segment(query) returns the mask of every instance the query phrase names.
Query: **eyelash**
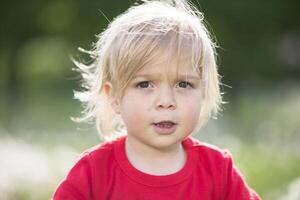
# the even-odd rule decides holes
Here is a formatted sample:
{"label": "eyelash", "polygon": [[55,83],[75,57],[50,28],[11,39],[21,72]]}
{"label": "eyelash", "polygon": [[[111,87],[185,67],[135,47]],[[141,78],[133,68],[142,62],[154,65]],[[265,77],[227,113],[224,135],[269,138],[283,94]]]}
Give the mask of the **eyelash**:
{"label": "eyelash", "polygon": [[[143,88],[141,89],[145,88],[148,88],[150,84],[150,81],[143,81],[136,84],[137,89],[138,88]],[[143,84],[146,84],[147,82],[148,87],[142,87]]]}
{"label": "eyelash", "polygon": [[181,83],[185,83],[184,84],[188,86],[186,87],[182,87],[185,88],[189,88],[187,87],[194,88],[193,84],[187,81],[180,81],[177,85],[178,87]]}
{"label": "eyelash", "polygon": [[[183,88],[187,88],[191,87],[189,88],[194,88],[193,84],[187,81],[181,81],[177,83],[176,86],[176,87]],[[140,88],[144,89],[145,88],[149,88],[150,85],[151,87],[151,82],[149,81],[144,81],[140,82],[136,84],[136,88]],[[187,86],[185,87],[180,87],[180,83],[181,85],[183,83]],[[147,84],[146,86],[144,85]]]}

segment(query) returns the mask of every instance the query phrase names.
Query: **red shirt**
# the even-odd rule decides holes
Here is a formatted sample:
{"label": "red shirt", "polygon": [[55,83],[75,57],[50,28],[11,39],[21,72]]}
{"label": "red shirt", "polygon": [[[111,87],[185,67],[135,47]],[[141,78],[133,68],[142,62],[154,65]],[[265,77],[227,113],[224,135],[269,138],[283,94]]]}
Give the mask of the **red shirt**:
{"label": "red shirt", "polygon": [[173,174],[162,176],[149,175],[138,170],[131,165],[126,156],[125,149],[125,136],[115,141],[104,143],[85,153],[71,170],[67,176],[58,187],[53,198],[55,200],[199,200],[260,200],[259,196],[250,188],[247,185],[240,173],[234,165],[230,153],[213,146],[201,142],[195,139],[188,138],[182,142],[183,146],[187,153],[187,160],[183,168],[179,171]]}

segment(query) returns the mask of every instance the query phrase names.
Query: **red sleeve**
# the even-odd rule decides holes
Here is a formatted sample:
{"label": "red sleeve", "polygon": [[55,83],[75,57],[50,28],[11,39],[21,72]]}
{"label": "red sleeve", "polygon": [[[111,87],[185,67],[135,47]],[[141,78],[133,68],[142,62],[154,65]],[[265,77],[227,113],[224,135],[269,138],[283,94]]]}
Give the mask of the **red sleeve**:
{"label": "red sleeve", "polygon": [[224,181],[225,187],[225,196],[224,200],[237,200],[235,199],[244,200],[260,200],[260,198],[257,193],[248,186],[243,177],[237,168],[234,166],[231,154],[227,151],[224,153],[225,159],[224,169],[225,177],[225,183]]}
{"label": "red sleeve", "polygon": [[87,158],[89,156],[87,155],[83,156],[70,171],[67,176],[60,184],[56,190],[53,197],[53,200],[87,200],[92,199],[91,192],[91,168]]}

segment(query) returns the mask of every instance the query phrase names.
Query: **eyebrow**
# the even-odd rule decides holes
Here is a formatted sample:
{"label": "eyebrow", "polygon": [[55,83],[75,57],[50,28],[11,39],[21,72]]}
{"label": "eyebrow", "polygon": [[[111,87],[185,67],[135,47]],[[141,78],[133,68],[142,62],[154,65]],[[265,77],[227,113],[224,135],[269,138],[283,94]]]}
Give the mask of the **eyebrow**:
{"label": "eyebrow", "polygon": [[[141,77],[144,78],[148,79],[159,78],[162,76],[160,73],[152,73],[154,74],[150,73],[152,74],[136,74],[133,78],[133,79]],[[200,80],[200,78],[201,77],[190,74],[180,74],[176,77],[178,77],[178,79],[191,79]]]}

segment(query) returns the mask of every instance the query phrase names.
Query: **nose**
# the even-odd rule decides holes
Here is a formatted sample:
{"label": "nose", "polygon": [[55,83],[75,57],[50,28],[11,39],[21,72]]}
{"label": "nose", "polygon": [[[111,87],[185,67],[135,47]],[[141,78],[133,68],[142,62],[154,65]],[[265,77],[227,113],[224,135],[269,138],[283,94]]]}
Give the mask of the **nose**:
{"label": "nose", "polygon": [[174,95],[174,91],[169,87],[165,87],[167,88],[161,88],[161,89],[157,97],[156,106],[157,109],[168,109],[172,110],[176,109],[176,103]]}

